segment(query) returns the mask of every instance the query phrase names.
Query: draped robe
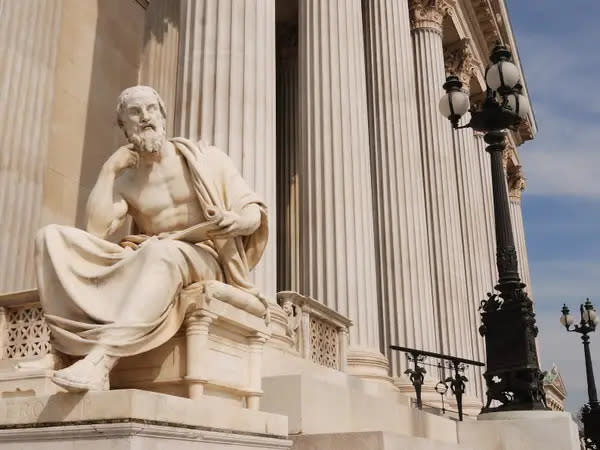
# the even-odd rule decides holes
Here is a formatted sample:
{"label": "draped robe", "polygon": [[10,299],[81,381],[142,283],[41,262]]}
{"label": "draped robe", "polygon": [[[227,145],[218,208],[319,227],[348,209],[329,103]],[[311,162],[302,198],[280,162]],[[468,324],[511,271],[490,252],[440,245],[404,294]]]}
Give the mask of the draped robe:
{"label": "draped robe", "polygon": [[104,346],[108,355],[122,357],[145,352],[162,344],[177,332],[189,306],[178,296],[182,288],[192,283],[209,280],[219,280],[261,298],[260,294],[248,278],[249,273],[260,260],[267,242],[268,231],[266,207],[248,186],[227,156],[217,148],[175,137],[172,142],[184,158],[189,171],[193,189],[205,217],[209,217],[208,211],[216,209],[239,212],[248,205],[257,204],[261,212],[260,227],[249,236],[210,240],[194,243],[172,239],[160,239],[155,236],[145,241],[135,250],[125,248],[76,228],[52,224],[41,229],[36,237],[36,272],[42,308],[51,331],[54,346],[58,351],[73,355],[85,355],[98,345]]}

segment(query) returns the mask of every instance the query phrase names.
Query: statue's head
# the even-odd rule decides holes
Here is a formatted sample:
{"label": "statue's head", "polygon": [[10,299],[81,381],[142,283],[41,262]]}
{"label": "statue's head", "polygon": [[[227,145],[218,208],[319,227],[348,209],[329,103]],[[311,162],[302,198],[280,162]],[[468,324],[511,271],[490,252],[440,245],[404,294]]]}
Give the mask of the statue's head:
{"label": "statue's head", "polygon": [[166,140],[166,114],[164,103],[156,91],[152,87],[139,85],[125,89],[118,98],[117,111],[117,121],[119,126],[124,132],[127,139],[138,151],[159,152]]}

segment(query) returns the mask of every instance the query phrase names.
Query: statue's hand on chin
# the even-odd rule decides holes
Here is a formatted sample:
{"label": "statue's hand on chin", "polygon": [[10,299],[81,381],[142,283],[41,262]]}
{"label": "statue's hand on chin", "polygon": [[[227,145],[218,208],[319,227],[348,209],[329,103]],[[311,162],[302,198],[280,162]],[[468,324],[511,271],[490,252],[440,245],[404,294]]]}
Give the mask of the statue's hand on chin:
{"label": "statue's hand on chin", "polygon": [[109,159],[105,162],[105,167],[116,175],[120,173],[124,170],[131,167],[138,167],[140,157],[139,153],[133,150],[134,146],[133,144],[128,144],[121,147],[111,155]]}

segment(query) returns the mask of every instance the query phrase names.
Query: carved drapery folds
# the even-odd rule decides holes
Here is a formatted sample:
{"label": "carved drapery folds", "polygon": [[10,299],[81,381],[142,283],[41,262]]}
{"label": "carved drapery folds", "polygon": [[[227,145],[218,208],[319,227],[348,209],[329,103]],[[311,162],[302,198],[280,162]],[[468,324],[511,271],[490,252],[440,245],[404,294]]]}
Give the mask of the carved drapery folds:
{"label": "carved drapery folds", "polygon": [[470,89],[470,81],[480,69],[480,65],[473,52],[470,38],[464,38],[445,49],[444,56],[445,69],[447,73],[456,75],[463,84],[463,88],[467,93]]}
{"label": "carved drapery folds", "polygon": [[409,5],[411,24],[411,28],[413,29],[427,28],[432,29],[441,34],[442,30],[442,25],[444,17],[448,14],[452,14],[454,6],[454,0],[409,0]]}

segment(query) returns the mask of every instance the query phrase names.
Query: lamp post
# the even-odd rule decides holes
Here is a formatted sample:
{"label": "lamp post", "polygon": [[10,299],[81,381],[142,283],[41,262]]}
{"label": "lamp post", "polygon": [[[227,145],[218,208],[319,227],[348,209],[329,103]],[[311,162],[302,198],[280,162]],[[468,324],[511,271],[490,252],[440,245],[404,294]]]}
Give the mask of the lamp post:
{"label": "lamp post", "polygon": [[491,171],[493,191],[498,272],[500,277],[496,289],[501,293],[497,295],[488,294],[488,298],[480,303],[482,325],[478,331],[485,337],[487,370],[484,375],[487,387],[487,401],[481,413],[517,410],[547,410],[543,385],[543,376],[539,367],[535,340],[538,330],[535,324],[532,302],[524,290],[525,284],[521,282],[510,216],[508,196],[502,159],[502,154],[506,146],[505,137],[507,129],[516,129],[530,111],[527,99],[523,96],[519,70],[511,61],[511,52],[499,42],[492,52],[490,59],[491,63],[486,72],[487,91],[485,100],[480,109],[470,108],[471,118],[470,123],[461,127],[458,120],[469,110],[469,99],[457,77],[452,75],[448,77],[444,86],[446,93],[440,101],[440,112],[450,120],[454,129],[469,127],[485,133],[484,140],[488,144],[486,151],[491,155]]}
{"label": "lamp post", "polygon": [[573,332],[580,333],[583,341],[589,402],[585,406],[583,412],[584,433],[587,448],[592,449],[600,449],[600,403],[598,399],[595,382],[590,347],[590,338],[588,334],[595,331],[597,325],[600,320],[589,297],[584,304],[580,305],[580,320],[579,324],[575,324],[575,319],[570,314],[569,308],[564,304],[562,310],[562,315],[560,319],[561,324],[565,327],[568,332]]}

